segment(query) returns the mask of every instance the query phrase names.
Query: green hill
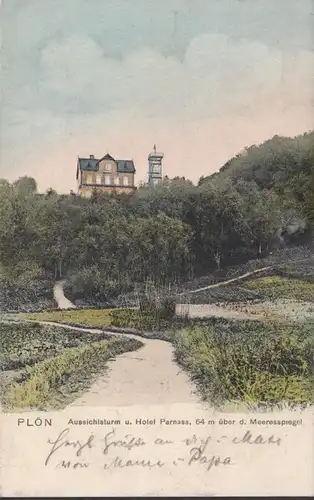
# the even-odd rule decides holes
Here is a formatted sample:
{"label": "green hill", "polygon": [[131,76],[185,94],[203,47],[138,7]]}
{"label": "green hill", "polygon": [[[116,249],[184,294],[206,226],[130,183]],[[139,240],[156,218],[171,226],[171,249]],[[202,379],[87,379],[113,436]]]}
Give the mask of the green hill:
{"label": "green hill", "polygon": [[199,185],[213,184],[217,186],[228,180],[236,184],[240,179],[249,182],[255,182],[259,188],[273,191],[286,201],[295,203],[303,208],[310,203],[313,188],[314,168],[314,130],[292,138],[276,136],[259,145],[250,146],[223,165],[218,173],[200,178]]}

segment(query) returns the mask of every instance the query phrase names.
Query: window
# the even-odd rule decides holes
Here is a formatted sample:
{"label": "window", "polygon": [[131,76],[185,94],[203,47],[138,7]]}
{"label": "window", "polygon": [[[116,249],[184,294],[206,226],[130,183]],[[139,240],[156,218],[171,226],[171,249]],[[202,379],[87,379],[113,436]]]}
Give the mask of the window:
{"label": "window", "polygon": [[91,174],[88,174],[86,177],[86,183],[88,184],[92,184],[93,182],[93,178]]}
{"label": "window", "polygon": [[127,176],[124,176],[123,180],[123,184],[124,186],[128,186],[129,182],[128,183],[129,180]]}
{"label": "window", "polygon": [[112,170],[112,165],[110,163],[106,163],[108,164],[105,164],[105,171],[107,172],[111,172]]}
{"label": "window", "polygon": [[116,186],[120,185],[120,181],[119,177],[116,177],[115,180],[115,185],[118,185]]}
{"label": "window", "polygon": [[101,175],[97,174],[96,177],[96,184],[100,185],[102,182]]}
{"label": "window", "polygon": [[107,175],[105,175],[105,185],[110,185],[111,183],[111,176]]}
{"label": "window", "polygon": [[153,173],[159,174],[160,172],[160,166],[158,165],[153,165]]}

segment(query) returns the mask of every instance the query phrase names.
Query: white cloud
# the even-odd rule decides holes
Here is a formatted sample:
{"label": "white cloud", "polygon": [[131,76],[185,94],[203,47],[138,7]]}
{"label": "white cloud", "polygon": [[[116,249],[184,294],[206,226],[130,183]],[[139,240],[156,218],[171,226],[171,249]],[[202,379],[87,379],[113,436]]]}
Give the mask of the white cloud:
{"label": "white cloud", "polygon": [[219,168],[223,162],[246,145],[263,141],[275,133],[293,135],[313,127],[313,84],[314,54],[310,51],[281,50],[269,47],[260,42],[245,39],[233,40],[224,35],[204,33],[192,39],[182,59],[166,56],[154,48],[146,47],[136,49],[119,59],[106,57],[104,49],[89,36],[73,36],[47,42],[41,53],[37,108],[27,109],[27,92],[22,93],[25,106],[23,110],[10,108],[6,115],[11,121],[5,132],[7,143],[4,160],[12,163],[12,177],[17,172],[36,176],[42,189],[50,185],[64,192],[75,186],[75,166],[77,154],[102,154],[109,149],[114,155],[135,157],[138,168],[138,178],[144,178],[146,173],[146,158],[149,149],[156,141],[165,152],[165,167],[170,175],[182,174],[196,181],[199,176]]}
{"label": "white cloud", "polygon": [[145,48],[134,51],[121,60],[106,58],[101,48],[89,37],[72,37],[48,44],[42,52],[42,87],[54,92],[54,98],[69,96],[75,109],[84,103],[89,104],[94,111],[94,105],[101,107],[101,111],[112,108],[119,109],[136,106],[149,116],[159,114],[166,116],[175,113],[181,116],[210,117],[259,103],[279,92],[287,93],[287,98],[306,101],[310,96],[314,64],[314,54],[309,51],[300,51],[295,58],[293,53],[271,49],[262,43],[245,40],[233,41],[226,36],[203,34],[193,39],[187,49],[183,62],[174,57],[167,57],[153,49]]}

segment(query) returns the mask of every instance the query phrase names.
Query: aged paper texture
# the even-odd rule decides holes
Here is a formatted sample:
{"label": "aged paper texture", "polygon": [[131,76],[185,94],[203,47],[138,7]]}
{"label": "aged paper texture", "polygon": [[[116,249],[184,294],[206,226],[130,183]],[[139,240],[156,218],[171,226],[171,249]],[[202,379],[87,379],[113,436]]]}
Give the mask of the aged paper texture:
{"label": "aged paper texture", "polygon": [[4,460],[2,467],[2,494],[18,496],[119,496],[136,495],[165,496],[194,495],[211,496],[228,495],[232,496],[257,495],[311,495],[313,488],[313,476],[312,472],[313,450],[309,445],[313,438],[312,415],[308,412],[282,412],[270,414],[214,413],[189,404],[172,405],[92,408],[88,407],[53,413],[7,415],[2,418],[2,453]]}
{"label": "aged paper texture", "polygon": [[313,1],[307,0],[1,0],[0,291],[0,484],[2,497],[187,496],[309,496],[314,494],[313,366],[314,362],[314,99]]}

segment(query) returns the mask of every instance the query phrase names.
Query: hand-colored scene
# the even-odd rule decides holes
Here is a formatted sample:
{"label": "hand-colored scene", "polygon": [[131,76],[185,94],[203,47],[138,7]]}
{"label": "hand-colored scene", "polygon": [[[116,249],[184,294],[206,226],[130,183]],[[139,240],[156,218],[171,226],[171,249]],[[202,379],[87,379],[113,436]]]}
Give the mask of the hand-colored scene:
{"label": "hand-colored scene", "polygon": [[[197,186],[183,178],[162,178],[162,161],[150,170],[147,185],[123,193],[107,176],[120,176],[119,165],[110,154],[90,164],[90,160],[77,160],[78,194],[59,195],[53,190],[38,194],[34,178],[23,177],[12,183],[1,181],[1,272],[2,404],[5,410],[62,408],[68,405],[123,405],[184,402],[203,400],[215,406],[244,404],[250,407],[273,404],[306,404],[312,401],[311,375],[313,363],[314,277],[312,246],[314,205],[312,170],[313,132],[294,139],[275,138],[234,157],[216,174],[202,177]],[[156,153],[154,149],[149,156],[149,168]],[[134,173],[127,173],[132,186]]]}
{"label": "hand-colored scene", "polygon": [[[70,407],[92,407],[192,403],[227,411],[306,407],[313,404],[314,324],[314,139],[310,69],[314,50],[304,28],[293,37],[293,26],[304,23],[311,13],[296,2],[288,1],[274,39],[270,25],[278,19],[275,3],[266,1],[256,14],[251,2],[200,0],[162,3],[157,13],[156,2],[75,1],[58,2],[47,15],[47,5],[35,0],[25,3],[18,1],[4,2],[4,15],[8,27],[4,31],[4,136],[0,185],[0,386],[1,412],[61,410]],[[9,50],[9,40],[17,50]]]}

